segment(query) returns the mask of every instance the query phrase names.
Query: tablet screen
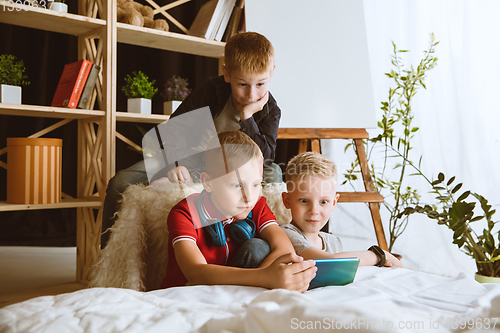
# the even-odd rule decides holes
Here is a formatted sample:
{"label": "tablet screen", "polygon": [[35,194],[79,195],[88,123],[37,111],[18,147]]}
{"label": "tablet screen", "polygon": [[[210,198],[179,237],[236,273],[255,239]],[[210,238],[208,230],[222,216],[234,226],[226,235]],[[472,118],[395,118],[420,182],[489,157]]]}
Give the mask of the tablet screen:
{"label": "tablet screen", "polygon": [[309,289],[327,286],[342,286],[351,283],[354,279],[359,263],[359,258],[355,257],[347,257],[349,258],[319,259],[315,260],[318,269],[315,278],[311,281]]}

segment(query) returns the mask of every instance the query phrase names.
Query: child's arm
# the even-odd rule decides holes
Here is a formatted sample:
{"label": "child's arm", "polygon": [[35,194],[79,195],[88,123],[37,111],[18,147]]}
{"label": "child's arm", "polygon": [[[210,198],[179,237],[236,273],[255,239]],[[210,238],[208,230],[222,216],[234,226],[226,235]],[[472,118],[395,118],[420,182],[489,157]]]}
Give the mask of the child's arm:
{"label": "child's arm", "polygon": [[260,234],[261,238],[267,241],[271,248],[271,252],[262,263],[259,267],[266,267],[270,265],[273,261],[282,255],[288,253],[296,253],[289,239],[283,230],[276,224],[272,224],[263,229]]}
{"label": "child's arm", "polygon": [[240,285],[262,287],[271,289],[276,288],[281,288],[303,292],[307,290],[310,282],[314,277],[317,270],[313,261],[304,261],[294,253],[290,253],[282,256],[277,259],[268,267],[251,269],[245,268],[238,268],[220,265],[208,264],[196,244],[190,241],[187,240],[174,243],[174,250],[176,259],[179,266],[190,285],[197,285],[201,284],[212,285]]}
{"label": "child's arm", "polygon": [[[334,258],[357,257],[360,259],[359,266],[371,266],[375,265],[379,262],[379,258],[374,252],[370,251],[355,251],[343,252],[332,254],[321,250],[315,247],[309,247],[300,254],[305,259],[325,259]],[[403,267],[402,262],[393,256],[393,255],[386,251],[384,251],[386,256],[386,261],[385,266],[392,267]]]}

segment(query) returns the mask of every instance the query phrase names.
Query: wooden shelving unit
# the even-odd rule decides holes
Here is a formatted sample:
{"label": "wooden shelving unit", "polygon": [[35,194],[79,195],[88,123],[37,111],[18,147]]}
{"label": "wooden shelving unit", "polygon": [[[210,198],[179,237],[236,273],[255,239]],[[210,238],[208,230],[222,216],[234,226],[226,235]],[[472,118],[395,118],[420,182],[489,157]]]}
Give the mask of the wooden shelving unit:
{"label": "wooden shelving unit", "polygon": [[[78,121],[78,191],[77,198],[65,198],[59,204],[36,205],[14,205],[0,202],[0,212],[25,210],[77,208],[77,281],[84,283],[88,281],[90,270],[99,255],[102,209],[106,186],[115,171],[115,147],[117,138],[133,146],[132,142],[116,131],[116,122],[157,123],[168,121],[169,117],[162,115],[143,115],[116,111],[116,74],[117,43],[123,43],[169,51],[221,59],[223,57],[224,43],[212,41],[186,35],[137,27],[116,22],[116,0],[79,0],[78,7],[79,14],[61,13],[42,8],[17,4],[4,0],[0,2],[0,22],[28,28],[78,36],[78,49],[79,59],[86,59],[102,67],[92,99],[92,106],[97,99],[99,110],[78,110],[45,106],[0,104],[0,114],[33,117],[62,118],[60,122],[29,137],[38,137],[73,120]],[[167,8],[171,8],[191,0],[172,1]],[[6,153],[6,148],[2,148],[0,154]],[[5,163],[0,162],[0,167],[6,167]]]}

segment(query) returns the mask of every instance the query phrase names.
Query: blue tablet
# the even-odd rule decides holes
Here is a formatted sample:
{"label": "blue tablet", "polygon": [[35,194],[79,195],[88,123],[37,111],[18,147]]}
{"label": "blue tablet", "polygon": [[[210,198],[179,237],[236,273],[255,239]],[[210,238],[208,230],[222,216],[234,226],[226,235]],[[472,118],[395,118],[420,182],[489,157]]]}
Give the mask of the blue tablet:
{"label": "blue tablet", "polygon": [[359,263],[359,258],[355,257],[347,257],[349,258],[319,259],[315,260],[318,269],[315,278],[311,281],[309,289],[327,286],[342,286],[353,282]]}

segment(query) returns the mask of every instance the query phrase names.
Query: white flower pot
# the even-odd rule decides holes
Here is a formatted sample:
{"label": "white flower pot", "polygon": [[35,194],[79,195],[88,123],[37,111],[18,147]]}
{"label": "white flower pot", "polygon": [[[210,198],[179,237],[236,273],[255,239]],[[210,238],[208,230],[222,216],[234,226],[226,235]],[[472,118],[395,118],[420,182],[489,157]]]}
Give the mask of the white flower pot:
{"label": "white flower pot", "polygon": [[151,99],[139,98],[135,98],[131,99],[128,99],[127,110],[129,112],[143,114],[151,114],[152,104],[152,103]]}
{"label": "white flower pot", "polygon": [[163,111],[164,115],[170,115],[179,107],[182,102],[183,101],[177,101],[173,100],[175,101],[170,101],[164,102],[164,107]]}
{"label": "white flower pot", "polygon": [[481,275],[477,273],[475,275],[475,280],[480,283],[500,283],[500,277],[492,277]]}
{"label": "white flower pot", "polygon": [[48,7],[52,10],[57,11],[62,13],[66,13],[68,12],[68,8],[67,4],[60,2],[51,2],[50,7]]}
{"label": "white flower pot", "polygon": [[19,104],[21,104],[21,100],[22,90],[20,86],[15,86],[3,84],[1,84],[0,87],[0,103]]}

